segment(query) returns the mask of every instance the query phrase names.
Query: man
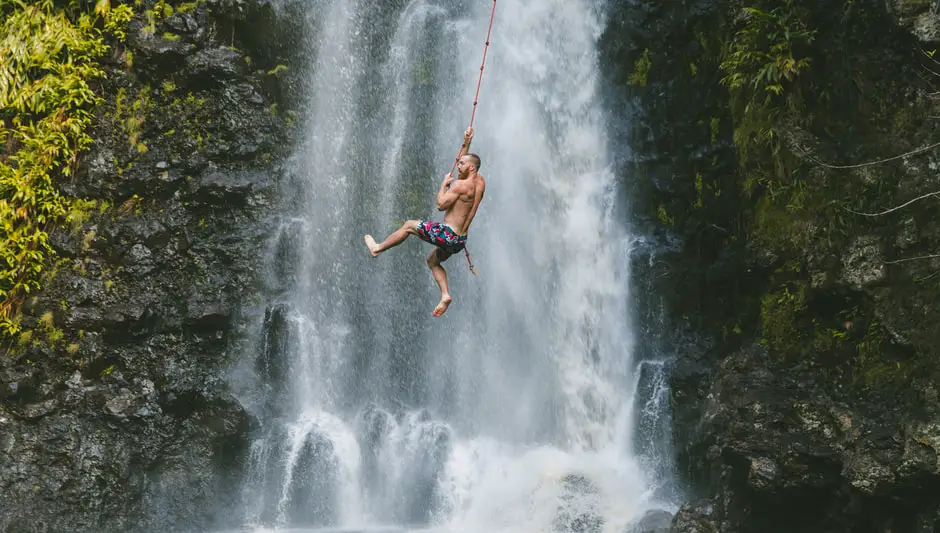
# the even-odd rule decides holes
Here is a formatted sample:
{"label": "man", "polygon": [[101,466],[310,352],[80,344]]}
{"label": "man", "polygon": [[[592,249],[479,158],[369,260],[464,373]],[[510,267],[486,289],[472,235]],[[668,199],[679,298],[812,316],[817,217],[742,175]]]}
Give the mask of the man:
{"label": "man", "polygon": [[439,211],[446,211],[443,222],[409,220],[378,245],[372,235],[365,235],[365,242],[372,256],[376,257],[382,252],[402,243],[412,234],[437,247],[427,256],[427,263],[441,291],[441,300],[432,313],[436,318],[443,315],[452,301],[448,288],[447,274],[441,264],[454,254],[464,250],[470,225],[484,196],[485,184],[483,176],[478,173],[481,161],[478,155],[468,152],[473,136],[473,128],[468,128],[464,136],[464,143],[459,153],[457,166],[458,174],[457,180],[453,182],[451,172],[444,176],[437,195],[437,207]]}

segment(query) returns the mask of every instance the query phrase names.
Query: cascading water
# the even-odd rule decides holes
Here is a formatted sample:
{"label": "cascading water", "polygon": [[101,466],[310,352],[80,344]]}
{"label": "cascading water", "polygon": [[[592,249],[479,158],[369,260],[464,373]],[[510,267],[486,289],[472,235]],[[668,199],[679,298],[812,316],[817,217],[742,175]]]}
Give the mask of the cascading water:
{"label": "cascading water", "polygon": [[609,166],[603,111],[598,100],[596,42],[605,24],[602,0],[501,0],[477,115],[473,152],[481,154],[488,189],[468,242],[480,275],[471,276],[461,254],[446,262],[454,301],[444,318],[431,318],[439,293],[423,260],[431,247],[413,238],[373,260],[361,239],[368,232],[381,239],[407,219],[432,216],[434,196],[443,173],[449,170],[469,117],[491,2],[456,0],[310,0],[310,75],[305,139],[283,188],[284,208],[268,252],[271,299],[242,398],[261,422],[244,491],[247,526],[283,528],[363,528],[377,525],[448,530],[621,532],[645,510],[669,503],[657,501],[656,490],[665,482],[656,452],[662,365],[646,364],[647,374],[637,371],[629,315],[628,267],[631,238],[615,209],[615,182]]}

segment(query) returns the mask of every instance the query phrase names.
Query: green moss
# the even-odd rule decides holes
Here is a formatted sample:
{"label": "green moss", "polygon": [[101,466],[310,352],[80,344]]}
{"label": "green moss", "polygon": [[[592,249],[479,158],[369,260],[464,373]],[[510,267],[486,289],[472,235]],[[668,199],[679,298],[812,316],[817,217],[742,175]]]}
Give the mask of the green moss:
{"label": "green moss", "polygon": [[642,55],[634,62],[633,71],[629,76],[627,81],[627,85],[644,87],[647,85],[648,79],[652,64],[648,49],[644,49]]}
{"label": "green moss", "polygon": [[721,119],[717,117],[713,117],[710,121],[710,141],[712,144],[717,143],[719,139]]}
{"label": "green moss", "polygon": [[666,207],[662,204],[660,204],[657,209],[657,219],[664,225],[669,226],[673,226],[675,223],[675,219],[668,214]]}
{"label": "green moss", "polygon": [[764,196],[756,204],[752,234],[753,238],[766,248],[779,252],[785,252],[805,249],[811,242],[811,225],[798,214],[777,202],[771,196]]}
{"label": "green moss", "polygon": [[902,359],[891,353],[891,342],[887,332],[878,320],[871,320],[863,338],[855,344],[855,355],[853,359],[852,374],[855,384],[866,389],[904,390],[915,376],[931,377],[936,373],[938,365],[935,361],[928,359]]}
{"label": "green moss", "polygon": [[814,331],[812,346],[814,350],[817,354],[826,354],[840,351],[846,343],[849,337],[849,332],[845,330],[841,330],[830,327],[821,327],[816,320],[813,321]]}
{"label": "green moss", "polygon": [[273,69],[269,70],[266,74],[270,76],[278,76],[282,72],[288,71],[288,66],[281,64],[277,64]]}
{"label": "green moss", "polygon": [[693,202],[693,207],[698,208],[702,208],[704,200],[703,193],[703,176],[701,172],[696,172],[695,177],[695,181],[696,199],[694,203]]}
{"label": "green moss", "polygon": [[165,0],[159,0],[154,6],[154,11],[158,16],[163,18],[167,18],[171,17],[174,13],[173,7]]}
{"label": "green moss", "polygon": [[806,283],[798,281],[793,283],[785,285],[776,291],[765,295],[761,300],[761,343],[784,355],[788,355],[801,350],[804,330],[799,325],[799,318],[806,309]]}
{"label": "green moss", "polygon": [[185,2],[181,3],[176,9],[178,13],[187,13],[195,9],[203,0],[195,0],[197,1]]}

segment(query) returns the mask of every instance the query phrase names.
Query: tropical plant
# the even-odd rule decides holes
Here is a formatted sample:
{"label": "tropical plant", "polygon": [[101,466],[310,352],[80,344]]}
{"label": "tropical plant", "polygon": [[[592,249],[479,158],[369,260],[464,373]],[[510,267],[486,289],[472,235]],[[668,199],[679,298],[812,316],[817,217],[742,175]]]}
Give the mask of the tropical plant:
{"label": "tropical plant", "polygon": [[74,177],[80,155],[93,142],[87,131],[92,121],[94,107],[101,101],[90,85],[104,74],[98,61],[108,49],[105,38],[109,34],[120,40],[132,13],[127,5],[112,7],[109,0],[98,0],[93,9],[73,0],[66,8],[56,7],[53,1],[0,0],[0,172],[0,335],[11,336],[20,330],[18,310],[24,297],[40,288],[41,275],[55,255],[49,241],[49,231],[79,214],[77,201],[64,195],[58,185],[61,180]]}

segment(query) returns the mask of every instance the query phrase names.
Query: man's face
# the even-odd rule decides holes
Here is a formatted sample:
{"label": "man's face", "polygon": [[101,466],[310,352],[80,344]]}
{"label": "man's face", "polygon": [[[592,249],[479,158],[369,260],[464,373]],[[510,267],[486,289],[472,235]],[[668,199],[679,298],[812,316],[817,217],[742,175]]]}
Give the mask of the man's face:
{"label": "man's face", "polygon": [[464,156],[459,160],[458,165],[458,171],[461,176],[467,173],[471,166],[470,159],[469,161],[469,156]]}

